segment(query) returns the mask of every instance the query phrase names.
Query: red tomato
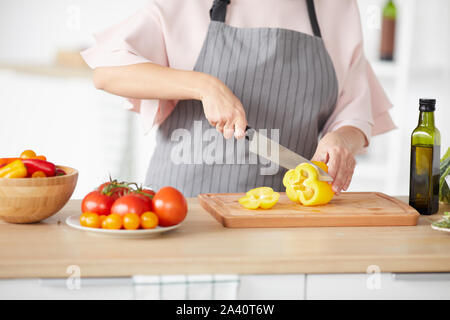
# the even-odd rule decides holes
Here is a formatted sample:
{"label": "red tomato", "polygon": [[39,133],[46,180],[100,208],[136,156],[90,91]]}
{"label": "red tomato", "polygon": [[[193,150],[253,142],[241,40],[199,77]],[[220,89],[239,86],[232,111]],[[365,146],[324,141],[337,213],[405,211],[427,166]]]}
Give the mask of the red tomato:
{"label": "red tomato", "polygon": [[149,189],[144,189],[140,191],[149,195],[154,196],[155,194],[155,192],[153,190]]}
{"label": "red tomato", "polygon": [[150,204],[150,205],[152,209],[152,199],[155,194],[156,193],[152,190],[148,189],[142,189],[144,190],[135,191],[135,193],[134,194],[140,197],[145,200]]}
{"label": "red tomato", "polygon": [[[108,195],[109,195],[115,199],[115,200],[123,196],[128,193],[129,193],[129,189],[125,187],[111,187],[111,188],[108,193]],[[98,187],[98,191],[103,192],[107,190],[104,188],[108,186],[112,183],[110,182],[105,182]]]}
{"label": "red tomato", "polygon": [[159,221],[159,225],[165,227],[174,225],[178,224],[184,220],[186,216],[188,208],[186,200],[182,193],[176,189],[172,187],[163,187],[157,192],[153,198],[153,211],[158,217]]}
{"label": "red tomato", "polygon": [[141,197],[145,197],[145,196],[132,193],[127,195],[123,196],[116,200],[111,208],[111,214],[118,214],[122,216],[126,215],[128,213],[134,213],[139,216],[143,213],[151,210],[151,204],[145,199]]}
{"label": "red tomato", "polygon": [[82,212],[89,212],[96,213],[99,215],[109,215],[112,206],[115,200],[114,198],[109,196],[105,195],[98,191],[92,191],[83,198],[82,205]]}

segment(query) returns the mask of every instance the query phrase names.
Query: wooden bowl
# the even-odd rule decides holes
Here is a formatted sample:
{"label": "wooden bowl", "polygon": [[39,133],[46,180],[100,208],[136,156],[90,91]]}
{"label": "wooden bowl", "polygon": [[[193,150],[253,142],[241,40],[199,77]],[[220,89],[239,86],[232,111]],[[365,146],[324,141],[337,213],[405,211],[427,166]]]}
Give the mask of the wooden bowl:
{"label": "wooden bowl", "polygon": [[15,179],[7,178],[0,178],[0,219],[10,223],[35,223],[45,219],[58,212],[67,203],[74,191],[77,181],[78,175],[78,171],[72,168],[63,166],[57,166],[65,171],[67,175],[44,178],[19,178]]}

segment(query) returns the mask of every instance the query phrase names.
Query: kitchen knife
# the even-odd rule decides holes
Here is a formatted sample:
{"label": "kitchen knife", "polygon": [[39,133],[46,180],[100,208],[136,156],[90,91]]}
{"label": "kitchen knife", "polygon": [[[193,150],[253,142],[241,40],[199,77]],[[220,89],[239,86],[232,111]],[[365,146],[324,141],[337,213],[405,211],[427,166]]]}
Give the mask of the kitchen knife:
{"label": "kitchen knife", "polygon": [[[299,155],[287,148],[259,133],[252,128],[247,126],[246,130],[246,134],[245,138],[249,141],[249,151],[258,155],[287,169],[293,169],[297,166],[302,163],[308,163],[317,168],[319,180],[324,181],[332,182],[333,178],[326,172],[307,159]],[[271,148],[278,148],[278,156],[272,152],[271,153]],[[263,150],[267,150],[267,152],[263,152],[258,146],[265,146],[267,147]]]}

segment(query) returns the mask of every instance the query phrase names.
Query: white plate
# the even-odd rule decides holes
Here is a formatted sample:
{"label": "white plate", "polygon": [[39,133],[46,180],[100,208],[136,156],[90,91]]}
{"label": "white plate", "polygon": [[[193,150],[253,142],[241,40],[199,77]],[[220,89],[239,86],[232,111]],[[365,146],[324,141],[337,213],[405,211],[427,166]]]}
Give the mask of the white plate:
{"label": "white plate", "polygon": [[450,232],[450,228],[443,228],[432,225],[431,226],[432,228],[439,231]]}
{"label": "white plate", "polygon": [[156,228],[152,229],[125,230],[112,230],[97,228],[92,228],[81,226],[79,220],[80,215],[74,215],[67,217],[66,222],[70,227],[81,230],[89,232],[94,234],[101,235],[110,236],[118,238],[144,238],[154,236],[159,234],[165,232],[178,228],[181,224],[181,223],[177,225],[168,227],[163,227],[157,226]]}

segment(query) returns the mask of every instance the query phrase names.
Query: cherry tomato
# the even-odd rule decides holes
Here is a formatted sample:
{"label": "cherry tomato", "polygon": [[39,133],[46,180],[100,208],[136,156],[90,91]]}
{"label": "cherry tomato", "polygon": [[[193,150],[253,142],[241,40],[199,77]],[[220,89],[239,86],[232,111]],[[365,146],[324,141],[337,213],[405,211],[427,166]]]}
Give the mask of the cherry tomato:
{"label": "cherry tomato", "polygon": [[[129,193],[129,189],[125,187],[111,187],[109,191],[108,190],[108,195],[109,195],[115,199],[115,200],[125,195],[125,194]],[[98,187],[98,191],[102,192],[106,192],[107,190],[108,189],[104,189],[109,186],[112,182],[105,182]]]}
{"label": "cherry tomato", "polygon": [[107,215],[99,215],[100,221],[102,226],[103,226],[103,222],[107,217]]}
{"label": "cherry tomato", "polygon": [[101,221],[99,217],[100,216],[95,213],[89,212],[84,212],[80,217],[80,224],[83,226],[93,228],[100,228],[101,226]]}
{"label": "cherry tomato", "polygon": [[31,158],[32,158],[36,157],[36,153],[32,150],[26,150],[21,153],[20,158],[26,159]]}
{"label": "cherry tomato", "polygon": [[128,230],[135,230],[139,228],[140,224],[140,218],[137,214],[133,213],[128,213],[124,216],[123,217],[123,227]]}
{"label": "cherry tomato", "polygon": [[86,195],[82,202],[82,209],[81,207],[82,212],[92,212],[96,213],[100,215],[106,215],[110,214],[110,211],[115,199],[112,197],[105,195],[98,191],[93,191]]}
{"label": "cherry tomato", "polygon": [[116,200],[111,208],[111,213],[115,213],[123,216],[129,213],[134,213],[139,216],[143,213],[147,211],[151,211],[151,204],[146,200],[141,197],[145,197],[144,196],[131,193],[133,194],[128,194]]}
{"label": "cherry tomato", "polygon": [[36,171],[30,176],[33,178],[45,178],[46,176],[44,172],[42,171]]}
{"label": "cherry tomato", "polygon": [[91,213],[87,212],[80,215],[80,225],[82,226],[86,226],[86,220],[87,216]]}
{"label": "cherry tomato", "polygon": [[116,214],[111,214],[107,216],[106,217],[102,223],[102,228],[106,229],[117,230],[122,228],[123,223],[122,218],[120,215]]}
{"label": "cherry tomato", "polygon": [[158,217],[155,213],[151,212],[146,212],[142,214],[140,218],[141,220],[141,227],[144,229],[151,229],[155,228],[158,224]]}
{"label": "cherry tomato", "polygon": [[174,225],[178,224],[184,220],[186,216],[188,209],[186,200],[182,193],[176,189],[168,186],[162,188],[157,192],[153,198],[153,211],[158,217],[159,221],[159,225],[165,227]]}

